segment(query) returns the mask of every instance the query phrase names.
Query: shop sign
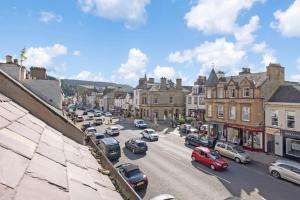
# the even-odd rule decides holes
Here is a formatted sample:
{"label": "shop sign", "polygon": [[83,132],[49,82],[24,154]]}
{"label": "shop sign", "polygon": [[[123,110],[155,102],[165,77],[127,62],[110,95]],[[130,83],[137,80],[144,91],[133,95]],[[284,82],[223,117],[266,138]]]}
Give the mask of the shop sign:
{"label": "shop sign", "polygon": [[272,135],[280,135],[280,130],[275,128],[266,127],[265,130],[266,133]]}
{"label": "shop sign", "polygon": [[283,130],[283,136],[286,137],[298,139],[300,139],[300,132],[285,130]]}
{"label": "shop sign", "polygon": [[241,125],[233,124],[227,124],[227,127],[234,128],[245,129],[246,130],[259,132],[263,132],[264,130],[264,128],[249,127]]}

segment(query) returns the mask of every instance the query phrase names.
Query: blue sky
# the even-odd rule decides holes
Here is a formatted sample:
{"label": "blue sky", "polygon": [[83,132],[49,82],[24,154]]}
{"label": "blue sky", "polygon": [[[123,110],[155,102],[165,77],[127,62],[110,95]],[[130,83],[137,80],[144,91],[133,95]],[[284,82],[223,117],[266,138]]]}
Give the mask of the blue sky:
{"label": "blue sky", "polygon": [[57,77],[99,81],[111,81],[136,85],[139,77],[145,73],[157,79],[162,76],[174,79],[180,76],[185,84],[192,84],[199,74],[208,75],[213,64],[216,70],[222,70],[228,75],[234,75],[243,67],[250,67],[253,72],[263,71],[268,63],[273,62],[281,63],[286,69],[286,80],[300,81],[300,22],[300,0],[225,0],[79,0],[3,0],[0,9],[0,29],[1,33],[0,42],[0,57],[1,61],[8,53],[18,58],[22,48],[27,47],[27,60],[23,63],[28,67],[33,66],[43,66],[48,69],[48,73]]}

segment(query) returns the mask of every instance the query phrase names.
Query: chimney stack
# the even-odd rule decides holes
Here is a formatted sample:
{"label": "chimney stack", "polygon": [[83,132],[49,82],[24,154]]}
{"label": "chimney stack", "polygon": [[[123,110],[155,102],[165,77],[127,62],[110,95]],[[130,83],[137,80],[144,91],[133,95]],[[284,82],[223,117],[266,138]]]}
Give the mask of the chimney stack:
{"label": "chimney stack", "polygon": [[239,72],[239,75],[248,74],[250,74],[251,73],[250,68],[243,67],[241,72]]}
{"label": "chimney stack", "polygon": [[31,67],[30,70],[30,75],[32,79],[41,80],[45,80],[47,79],[46,70],[45,68],[39,67]]}
{"label": "chimney stack", "polygon": [[176,88],[178,89],[182,89],[182,79],[178,78],[176,80]]}
{"label": "chimney stack", "polygon": [[12,56],[10,55],[6,55],[6,63],[13,63],[12,60]]}
{"label": "chimney stack", "polygon": [[149,78],[148,82],[152,84],[154,84],[154,78]]}
{"label": "chimney stack", "polygon": [[18,59],[13,59],[14,64],[17,64],[18,66]]}
{"label": "chimney stack", "polygon": [[167,79],[164,77],[162,77],[161,80],[160,88],[162,89],[166,89],[167,88],[166,81]]}

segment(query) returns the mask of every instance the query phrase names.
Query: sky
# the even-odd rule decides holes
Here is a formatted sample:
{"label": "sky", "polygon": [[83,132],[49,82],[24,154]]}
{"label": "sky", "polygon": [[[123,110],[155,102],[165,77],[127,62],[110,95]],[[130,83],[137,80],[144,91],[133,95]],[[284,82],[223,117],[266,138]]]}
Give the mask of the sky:
{"label": "sky", "polygon": [[300,81],[300,0],[169,0],[24,0],[2,0],[0,10],[0,61],[3,61],[7,53],[19,59],[22,48],[26,48],[26,59],[23,64],[28,68],[32,66],[38,66],[47,68],[48,74],[60,78],[68,78],[95,81],[104,81],[122,83],[136,86],[139,78],[146,73],[148,77],[153,77],[158,81],[161,76],[172,79],[182,78],[185,85],[192,85],[198,75],[208,75],[213,67],[217,70],[222,70],[229,76],[238,74],[242,67],[250,67],[252,72],[258,72],[265,71],[268,63],[279,63],[285,67],[285,80]]}

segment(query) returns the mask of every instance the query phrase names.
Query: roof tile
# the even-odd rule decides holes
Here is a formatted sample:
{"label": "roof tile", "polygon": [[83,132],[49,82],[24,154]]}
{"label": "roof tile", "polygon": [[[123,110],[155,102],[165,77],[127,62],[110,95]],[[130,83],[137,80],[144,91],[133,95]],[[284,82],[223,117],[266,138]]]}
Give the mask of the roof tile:
{"label": "roof tile", "polygon": [[74,180],[91,187],[96,189],[95,185],[93,180],[89,174],[87,169],[84,169],[77,166],[71,163],[67,162],[67,166],[68,178],[70,180]]}
{"label": "roof tile", "polygon": [[40,138],[40,134],[27,126],[26,126],[22,124],[17,122],[14,122],[7,127],[7,128],[22,136],[27,138],[36,143],[38,143]]}
{"label": "roof tile", "polygon": [[98,192],[95,190],[76,181],[72,180],[69,182],[70,186],[70,194],[71,200],[101,200],[101,198]]}
{"label": "roof tile", "polygon": [[2,102],[1,104],[0,102],[0,106],[20,116],[22,116],[26,114],[26,113],[14,106],[8,102]]}
{"label": "roof tile", "polygon": [[8,102],[13,106],[25,113],[29,113],[27,112],[29,111],[19,105],[12,101]]}
{"label": "roof tile", "polygon": [[15,196],[15,191],[12,189],[4,185],[1,185],[0,183],[0,200],[13,200],[14,194]]}
{"label": "roof tile", "polygon": [[41,141],[46,143],[50,145],[59,149],[59,150],[63,150],[63,140],[61,136],[56,134],[48,129],[49,128],[46,128],[43,133],[41,137]]}
{"label": "roof tile", "polygon": [[38,153],[48,158],[65,166],[66,166],[66,163],[64,154],[62,150],[48,144],[44,142],[40,142],[37,151]]}
{"label": "roof tile", "polygon": [[10,122],[6,119],[0,116],[0,129],[4,127],[5,127],[11,123],[12,122]]}
{"label": "roof tile", "polygon": [[68,193],[60,189],[60,188],[45,181],[37,178],[33,178],[27,175],[25,175],[21,182],[16,195],[15,200],[69,200],[69,198]]}
{"label": "roof tile", "polygon": [[37,146],[37,144],[26,138],[16,133],[5,128],[0,130],[0,146],[1,146],[5,148],[10,149],[16,153],[17,153],[31,159],[34,153]]}
{"label": "roof tile", "polygon": [[99,186],[110,188],[111,190],[115,190],[115,188],[110,179],[108,176],[104,175],[93,169],[88,169],[88,171],[90,175],[94,181],[96,185],[101,185]]}
{"label": "roof tile", "polygon": [[0,102],[12,101],[9,99],[9,98],[0,93]]}
{"label": "roof tile", "polygon": [[46,180],[51,183],[59,186],[66,189],[68,189],[66,168],[59,164],[41,155],[36,153],[33,157],[27,170],[27,172],[31,175],[29,176],[36,177]]}
{"label": "roof tile", "polygon": [[108,188],[100,186],[97,186],[97,190],[101,197],[101,200],[112,200],[110,199],[117,200],[123,200],[122,196],[117,192],[114,190],[112,190]]}
{"label": "roof tile", "polygon": [[23,117],[19,119],[18,118],[18,122],[22,123],[22,124],[27,126],[28,127],[29,127],[37,132],[41,134],[43,132],[44,128],[37,124],[32,122],[27,116],[29,115],[27,115]]}
{"label": "roof tile", "polygon": [[46,124],[41,120],[37,118],[30,114],[31,115],[27,115],[27,116],[33,123],[37,124],[42,127],[45,128],[46,126]]}
{"label": "roof tile", "polygon": [[0,147],[0,183],[4,184],[12,188],[15,188],[20,181],[29,163],[29,159],[27,159],[24,157],[11,151],[4,148]]}
{"label": "roof tile", "polygon": [[[17,115],[7,110],[2,107],[0,107],[0,116],[2,116],[2,117],[7,119],[8,120],[12,122],[13,121],[17,120],[20,116]],[[1,102],[0,104],[2,104]]]}

